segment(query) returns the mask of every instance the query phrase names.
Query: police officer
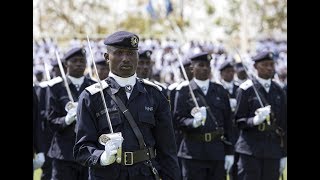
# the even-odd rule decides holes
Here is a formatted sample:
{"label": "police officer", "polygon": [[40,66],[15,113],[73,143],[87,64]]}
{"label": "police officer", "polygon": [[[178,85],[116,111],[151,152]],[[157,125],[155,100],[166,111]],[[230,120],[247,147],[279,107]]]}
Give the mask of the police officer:
{"label": "police officer", "polygon": [[182,169],[183,179],[211,179],[220,180],[224,179],[225,169],[230,170],[233,163],[233,147],[231,143],[233,141],[232,134],[231,120],[230,118],[231,112],[228,95],[225,89],[220,85],[216,83],[210,82],[209,78],[211,69],[210,64],[211,57],[207,52],[202,52],[191,57],[192,64],[191,65],[194,78],[190,81],[190,85],[195,95],[199,108],[196,108],[192,97],[189,90],[188,84],[181,88],[178,92],[175,116],[184,135],[179,149],[178,156],[182,158]]}
{"label": "police officer", "polygon": [[[114,133],[112,135],[107,120],[106,111],[104,107],[100,92],[100,85],[96,84],[89,87],[81,94],[79,101],[79,105],[77,114],[78,118],[76,132],[76,143],[74,147],[74,156],[78,162],[89,167],[89,173],[92,180],[96,179],[145,180],[156,178],[175,180],[180,178],[179,166],[177,161],[176,150],[170,112],[169,104],[165,97],[160,91],[160,87],[149,81],[136,78],[136,70],[139,56],[138,51],[138,46],[139,40],[138,36],[130,32],[124,31],[117,31],[106,38],[103,44],[107,45],[107,53],[105,53],[105,59],[109,62],[110,68],[109,78],[102,81],[104,97]],[[107,141],[103,143],[99,143],[99,138],[103,137],[107,135]],[[123,102],[123,106],[119,106],[120,101]],[[113,100],[116,96],[120,99]],[[130,112],[132,118],[128,117]]]}
{"label": "police officer", "polygon": [[76,103],[71,103],[70,99],[64,83],[61,77],[55,78],[50,84],[48,119],[50,126],[54,133],[50,148],[48,154],[49,157],[53,158],[52,163],[52,180],[71,179],[84,179],[84,180],[88,178],[88,169],[76,162],[73,156],[73,147],[75,143],[75,133],[76,115],[77,101],[80,94],[86,87],[96,82],[83,75],[86,67],[86,55],[83,48],[74,48],[67,52],[63,58],[67,71],[66,78],[67,76],[67,83],[71,92],[72,97]]}
{"label": "police officer", "polygon": [[36,96],[35,86],[33,86],[33,170],[37,169],[42,167],[45,161],[44,151],[43,142],[41,134],[41,126],[39,110],[39,103],[37,95]]}
{"label": "police officer", "polygon": [[146,79],[161,87],[162,88],[162,92],[167,98],[167,88],[153,77],[152,79],[152,68],[153,62],[152,64],[151,57],[152,51],[147,49],[143,50],[139,50],[139,58],[136,73],[137,73],[137,77],[144,79]]}
{"label": "police officer", "polygon": [[100,58],[95,61],[98,74],[99,78],[102,80],[106,79],[107,78],[110,71],[109,66],[109,62],[108,64],[104,58]]}
{"label": "police officer", "polygon": [[[286,163],[286,142],[287,120],[286,95],[280,86],[271,80],[275,71],[273,54],[268,52],[262,52],[253,57],[254,67],[257,71],[257,76],[241,84],[237,94],[237,108],[235,114],[235,119],[240,130],[240,134],[235,147],[235,151],[240,154],[238,164],[238,180],[278,180],[280,175],[285,167]],[[260,103],[254,88],[256,88],[264,107],[261,107]]]}
{"label": "police officer", "polygon": [[239,86],[244,82],[247,80],[248,76],[243,66],[243,63],[239,62],[237,64],[236,62],[235,69],[236,72],[235,83],[238,87]]}
{"label": "police officer", "polygon": [[[229,61],[226,61],[220,65],[219,69],[220,73],[220,78],[221,76],[220,82],[225,89],[227,90],[229,98],[230,105],[232,112],[231,118],[234,136],[236,140],[239,135],[239,131],[234,120],[234,113],[236,106],[236,92],[239,86],[237,86],[234,80],[235,69],[233,63]],[[236,152],[234,155],[234,161],[233,165],[231,169],[230,178],[232,180],[236,180],[237,178],[237,163],[239,155]]]}

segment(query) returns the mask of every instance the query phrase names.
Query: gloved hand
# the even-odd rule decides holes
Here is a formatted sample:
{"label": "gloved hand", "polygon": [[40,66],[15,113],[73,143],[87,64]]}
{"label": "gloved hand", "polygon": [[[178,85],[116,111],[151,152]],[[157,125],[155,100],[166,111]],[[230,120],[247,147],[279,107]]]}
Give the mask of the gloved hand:
{"label": "gloved hand", "polygon": [[230,98],[229,100],[231,109],[233,110],[231,111],[234,111],[236,107],[237,103],[236,99],[234,98]]}
{"label": "gloved hand", "polygon": [[204,125],[205,123],[206,118],[207,114],[206,108],[203,106],[199,108],[194,107],[191,112],[191,115],[194,117],[193,122],[192,124],[194,128],[196,128],[200,126],[200,125]]}
{"label": "gloved hand", "polygon": [[229,173],[232,166],[234,162],[234,155],[226,155],[225,158],[225,162],[224,167],[227,172],[228,173]]}
{"label": "gloved hand", "polygon": [[262,123],[269,115],[271,111],[271,106],[269,105],[264,107],[263,107],[256,110],[255,113],[255,117],[253,119],[253,123],[254,125],[258,125]]}
{"label": "gloved hand", "polygon": [[279,172],[280,170],[280,174],[281,176],[286,166],[287,161],[287,157],[284,157],[280,159],[280,165]]}
{"label": "gloved hand", "polygon": [[68,112],[65,118],[65,122],[68,126],[69,125],[76,120],[76,113],[78,104],[77,102],[71,103],[73,102],[68,102],[66,105],[65,110]]}
{"label": "gloved hand", "polygon": [[115,154],[117,154],[117,149],[121,147],[122,145],[123,140],[124,140],[121,133],[115,133],[111,134],[108,134],[109,139],[105,144],[105,150],[102,154],[100,158],[100,164],[103,166],[109,165],[115,162],[116,159]]}
{"label": "gloved hand", "polygon": [[45,161],[45,158],[44,153],[41,152],[41,153],[36,154],[34,159],[33,160],[33,168],[34,170],[42,167]]}

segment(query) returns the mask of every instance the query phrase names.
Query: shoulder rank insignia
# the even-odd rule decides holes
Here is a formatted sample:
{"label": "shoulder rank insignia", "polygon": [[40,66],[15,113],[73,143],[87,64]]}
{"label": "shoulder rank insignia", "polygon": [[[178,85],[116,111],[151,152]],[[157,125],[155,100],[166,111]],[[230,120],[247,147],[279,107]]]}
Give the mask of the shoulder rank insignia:
{"label": "shoulder rank insignia", "polygon": [[50,81],[43,81],[38,84],[41,88],[44,88],[48,86],[48,82]]}
{"label": "shoulder rank insignia", "polygon": [[168,86],[168,90],[172,91],[173,90],[180,84],[177,82],[174,83]]}
{"label": "shoulder rank insignia", "polygon": [[239,87],[244,90],[246,90],[253,85],[253,84],[252,80],[249,79],[247,80],[240,85]]}
{"label": "shoulder rank insignia", "polygon": [[181,88],[188,85],[190,83],[188,81],[184,81],[182,82],[177,86],[176,90],[181,90]]}
{"label": "shoulder rank insignia", "polygon": [[154,87],[160,91],[162,91],[162,87],[158,86],[160,85],[155,84],[152,82],[148,80],[144,79],[142,79],[142,82],[147,85],[153,86]]}
{"label": "shoulder rank insignia", "polygon": [[47,85],[51,87],[56,84],[61,82],[64,80],[59,76],[57,77],[56,77],[48,81],[47,80]]}
{"label": "shoulder rank insignia", "polygon": [[[96,84],[93,84],[89,86],[86,88],[85,89],[92,95],[100,91],[101,87],[100,89],[100,84],[98,83],[94,83]],[[106,81],[101,81],[102,86],[103,88],[101,89],[104,89],[109,86]]]}

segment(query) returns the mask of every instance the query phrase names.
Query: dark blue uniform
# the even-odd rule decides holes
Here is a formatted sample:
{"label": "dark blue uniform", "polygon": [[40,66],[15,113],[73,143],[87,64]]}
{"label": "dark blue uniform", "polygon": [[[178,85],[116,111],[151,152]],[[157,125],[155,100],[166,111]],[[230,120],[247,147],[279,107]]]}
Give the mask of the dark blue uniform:
{"label": "dark blue uniform", "polygon": [[[237,180],[237,170],[238,172],[237,166],[237,162],[239,158],[238,152],[237,154],[235,151],[234,156],[234,163],[230,171],[230,179],[233,180]],[[231,118],[232,122],[232,126],[234,135],[234,140],[236,141],[238,138],[239,134],[239,130],[235,121],[234,115],[234,111],[232,111]],[[226,89],[228,93],[229,98],[233,98],[236,99],[236,93],[239,86],[236,85],[236,83],[233,83],[232,93]]]}
{"label": "dark blue uniform", "polygon": [[39,106],[40,116],[39,116],[41,124],[41,135],[39,135],[43,138],[43,142],[45,157],[45,161],[42,167],[41,166],[42,171],[41,178],[43,180],[49,180],[51,179],[52,167],[52,160],[48,155],[47,157],[47,153],[49,149],[53,135],[53,131],[49,128],[49,123],[47,117],[47,112],[49,104],[49,92],[48,83],[51,84],[49,83],[56,80],[54,79],[50,80],[39,83],[39,86],[36,91],[39,101]]}
{"label": "dark blue uniform", "polygon": [[[148,180],[154,178],[151,169],[142,162],[135,163],[132,165],[125,165],[115,162],[107,166],[101,166],[100,161],[100,157],[104,150],[104,145],[99,144],[98,139],[100,135],[110,133],[100,92],[98,87],[94,93],[94,84],[85,90],[80,96],[77,117],[78,117],[77,128],[76,143],[74,149],[74,155],[77,161],[86,166],[89,166],[89,172],[91,180],[100,179],[106,179],[110,180],[115,179],[121,179]],[[137,80],[130,97],[125,104],[128,108],[142,133],[147,148],[153,147],[156,151],[156,157],[151,160],[163,180],[175,180],[180,179],[180,173],[176,153],[176,148],[171,119],[171,114],[168,102],[163,94],[154,85],[146,84],[146,80]],[[126,118],[115,103],[107,93],[107,89],[110,89],[112,93],[117,95],[121,98],[126,95],[121,93],[120,87],[113,78],[109,77],[105,80],[109,86],[103,90],[110,117],[114,132],[121,132],[124,139],[122,146],[122,155],[126,152],[134,152],[139,150],[139,144],[137,139]],[[124,156],[121,161],[124,161]]]}
{"label": "dark blue uniform", "polygon": [[[188,86],[184,86],[178,92],[175,116],[178,121],[178,125],[184,134],[179,150],[178,156],[182,158],[182,173],[184,179],[213,179],[222,180],[224,177],[224,165],[225,155],[229,155],[233,154],[233,146],[225,144],[221,139],[221,134],[228,140],[232,142],[233,141],[231,120],[230,118],[231,112],[229,100],[226,90],[221,85],[210,82],[208,91],[205,96],[202,91],[192,79],[190,82],[191,87],[195,93],[197,101],[200,107],[205,106],[197,96],[196,92],[204,96],[207,103],[210,107],[214,116],[216,119],[218,126],[217,126],[207,111],[206,125],[195,128],[192,127],[193,118],[190,113],[195,106],[190,94]],[[216,128],[223,128],[225,132],[218,132]]]}
{"label": "dark blue uniform", "polygon": [[[271,104],[271,126],[264,122],[258,126],[253,126],[253,119],[256,109],[261,107],[252,85],[252,81],[248,80],[242,84],[238,90],[237,97],[237,107],[235,117],[237,123],[240,130],[240,134],[235,147],[235,151],[239,153],[240,157],[238,163],[238,179],[243,180],[279,180],[279,170],[280,158],[286,156],[286,149],[287,111],[286,97],[284,92],[279,85],[272,81],[268,94],[259,82],[254,78],[253,83],[257,89],[257,91],[263,95],[270,106]],[[284,137],[279,136],[279,128],[283,134],[284,132]]]}
{"label": "dark blue uniform", "polygon": [[[87,179],[88,175],[87,168],[82,166],[76,162],[73,156],[73,147],[75,143],[75,127],[76,121],[69,125],[65,124],[65,117],[67,113],[65,109],[65,105],[70,101],[67,92],[65,85],[60,77],[60,81],[50,87],[50,91],[49,108],[48,120],[50,123],[50,127],[54,132],[53,138],[51,144],[48,154],[49,157],[53,158],[52,170],[52,179],[78,179]],[[75,102],[78,101],[79,94],[88,86],[96,82],[86,77],[85,77],[83,82],[78,92],[75,86],[71,81],[68,82],[70,89],[72,95]]]}
{"label": "dark blue uniform", "polygon": [[41,129],[40,112],[39,108],[40,110],[39,101],[36,93],[36,89],[40,87],[37,87],[33,86],[33,155],[36,153],[44,152],[43,139],[41,135],[42,134]]}

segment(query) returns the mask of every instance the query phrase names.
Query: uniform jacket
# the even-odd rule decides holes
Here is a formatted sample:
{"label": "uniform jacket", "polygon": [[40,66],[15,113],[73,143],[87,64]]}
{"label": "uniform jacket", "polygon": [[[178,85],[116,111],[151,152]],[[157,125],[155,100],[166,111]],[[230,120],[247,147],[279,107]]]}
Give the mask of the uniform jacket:
{"label": "uniform jacket", "polygon": [[[147,84],[138,78],[129,99],[125,104],[128,108],[142,133],[147,147],[155,147],[157,156],[152,162],[159,172],[160,176],[164,179],[179,179],[180,173],[176,153],[176,148],[169,105],[167,100],[160,90],[153,85]],[[77,161],[84,165],[89,167],[90,176],[94,179],[104,178],[113,179],[117,179],[123,170],[128,172],[129,176],[142,175],[148,176],[152,175],[151,169],[142,162],[129,166],[124,166],[115,162],[107,166],[100,166],[100,157],[104,150],[104,146],[99,143],[98,139],[100,135],[110,133],[101,95],[98,88],[95,89],[96,84],[87,88],[80,96],[77,117],[78,115],[76,142],[74,149],[74,155]],[[112,93],[118,95],[120,87],[113,78],[108,77],[105,84],[108,84],[103,91],[112,125],[114,132],[121,132],[124,139],[122,146],[122,152],[139,150],[139,143],[134,133],[125,117],[116,104],[106,92],[109,87]]]}
{"label": "uniform jacket", "polygon": [[[237,152],[262,158],[280,158],[286,155],[286,148],[287,114],[287,102],[285,94],[281,87],[272,80],[268,94],[259,82],[254,78],[253,81],[249,80],[242,84],[238,90],[237,95],[237,106],[235,114],[235,118],[237,123],[240,130],[240,135],[235,146],[236,153]],[[281,128],[285,134],[285,137],[283,138],[284,148],[280,147],[281,139],[273,130],[271,131],[266,130],[264,131],[259,130],[259,126],[253,125],[253,118],[254,118],[256,109],[261,107],[252,85],[252,81],[255,86],[258,92],[262,94],[265,98],[267,102],[271,105],[271,110],[274,114],[271,119],[271,124]],[[263,126],[267,126],[266,121],[264,121]],[[259,125],[262,127],[263,125]]]}

